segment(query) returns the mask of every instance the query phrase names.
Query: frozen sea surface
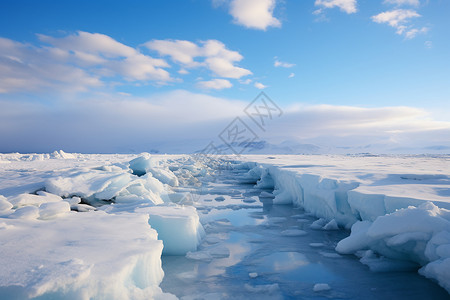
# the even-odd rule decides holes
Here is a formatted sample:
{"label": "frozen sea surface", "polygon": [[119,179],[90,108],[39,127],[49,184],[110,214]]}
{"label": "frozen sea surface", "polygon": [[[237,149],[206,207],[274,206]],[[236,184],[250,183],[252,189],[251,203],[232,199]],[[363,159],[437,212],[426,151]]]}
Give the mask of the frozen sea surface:
{"label": "frozen sea surface", "polygon": [[[341,255],[335,252],[335,248],[338,242],[350,234],[345,230],[313,230],[309,226],[318,219],[291,205],[273,205],[272,199],[259,197],[262,192],[270,193],[271,191],[254,188],[252,184],[244,184],[238,180],[240,172],[227,171],[197,197],[196,206],[207,235],[197,252],[186,256],[162,256],[165,276],[161,284],[162,289],[184,299],[384,299],[449,299],[448,293],[437,284],[417,274],[417,270],[398,272],[372,272],[353,255]],[[259,199],[250,206],[244,201],[250,197]],[[213,200],[219,196],[223,196],[225,200]]]}
{"label": "frozen sea surface", "polygon": [[450,290],[450,162],[449,156],[241,156],[238,161],[208,157],[204,161],[188,155],[94,155],[70,154],[60,151],[50,154],[0,154],[0,299],[172,299],[176,296],[183,299],[362,299],[396,298],[401,299],[448,299]]}

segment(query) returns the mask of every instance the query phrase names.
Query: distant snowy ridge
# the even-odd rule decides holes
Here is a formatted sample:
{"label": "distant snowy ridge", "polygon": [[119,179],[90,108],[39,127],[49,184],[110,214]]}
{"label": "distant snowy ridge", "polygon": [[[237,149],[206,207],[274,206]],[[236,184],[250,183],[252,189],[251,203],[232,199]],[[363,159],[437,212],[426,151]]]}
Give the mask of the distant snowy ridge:
{"label": "distant snowy ridge", "polygon": [[[303,209],[321,219],[313,224],[326,230],[337,225],[347,228],[352,228],[351,236],[341,241],[335,250],[344,254],[357,254],[362,256],[361,262],[368,264],[374,271],[383,271],[420,268],[419,273],[435,280],[450,293],[450,209],[450,197],[428,194],[419,192],[424,186],[410,185],[411,193],[417,189],[417,199],[406,194],[400,195],[395,191],[399,189],[398,183],[389,189],[382,186],[366,186],[355,180],[339,180],[312,174],[307,165],[293,165],[283,169],[283,163],[276,166],[269,164],[270,159],[265,158],[263,163],[248,162],[235,164],[234,168],[249,170],[241,178],[242,182],[255,183],[257,187],[273,189],[273,204],[292,204]],[[446,183],[439,188],[450,191],[450,177],[443,175],[429,176],[417,175],[416,180],[431,178]],[[250,156],[248,160],[258,160],[257,156]],[[292,172],[289,167],[298,170]]]}

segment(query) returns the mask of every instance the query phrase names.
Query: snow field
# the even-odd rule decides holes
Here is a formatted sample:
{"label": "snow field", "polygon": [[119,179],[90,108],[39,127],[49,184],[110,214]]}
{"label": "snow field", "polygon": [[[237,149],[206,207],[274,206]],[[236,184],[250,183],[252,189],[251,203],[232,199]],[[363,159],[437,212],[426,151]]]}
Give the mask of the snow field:
{"label": "snow field", "polygon": [[[177,177],[167,166],[165,159],[156,159],[145,153],[127,163],[112,163],[101,160],[102,166],[92,166],[89,155],[70,155],[61,151],[50,155],[6,155],[11,163],[4,165],[14,168],[16,164],[30,166],[46,160],[50,163],[65,161],[58,170],[46,171],[47,176],[39,190],[33,193],[21,193],[27,187],[22,180],[14,181],[17,185],[10,196],[0,198],[0,298],[17,299],[33,298],[108,299],[172,299],[173,295],[163,293],[159,287],[164,275],[161,265],[161,254],[183,255],[196,249],[205,233],[194,207],[185,207],[175,204],[171,200],[181,201],[187,195],[171,191],[179,184]],[[188,172],[192,180],[199,166],[184,158],[183,163],[189,166],[181,178],[186,179]]]}
{"label": "snow field", "polygon": [[[253,183],[258,187],[275,189],[272,194],[274,204],[292,204],[319,218],[309,227],[320,230],[336,230],[340,227],[351,228],[351,235],[337,244],[336,251],[342,254],[356,254],[362,257],[361,262],[367,264],[374,271],[412,270],[419,269],[419,273],[436,281],[450,293],[450,209],[450,176],[444,172],[450,170],[449,158],[437,158],[432,162],[439,168],[433,169],[427,164],[429,174],[395,174],[402,171],[398,166],[389,166],[379,159],[378,163],[384,168],[367,170],[367,175],[360,175],[361,170],[346,166],[341,169],[329,167],[339,163],[342,158],[320,156],[320,163],[326,165],[327,169],[317,165],[318,169],[313,169],[314,165],[293,165],[293,160],[281,157],[279,162],[255,156],[250,156],[246,158],[262,163],[246,162],[233,166],[237,169],[249,170],[241,176],[242,182]],[[412,164],[423,165],[421,158],[411,157]],[[269,192],[262,192],[261,196],[271,196]],[[297,234],[289,231],[284,234]],[[348,165],[353,162],[348,158]],[[361,161],[357,167],[361,168]]]}

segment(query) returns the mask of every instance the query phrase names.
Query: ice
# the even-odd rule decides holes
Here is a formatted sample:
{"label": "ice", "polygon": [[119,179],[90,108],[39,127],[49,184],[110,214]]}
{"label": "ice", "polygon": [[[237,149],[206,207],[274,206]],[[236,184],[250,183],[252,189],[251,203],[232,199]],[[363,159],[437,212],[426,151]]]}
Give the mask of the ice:
{"label": "ice", "polygon": [[339,228],[337,223],[336,220],[333,219],[325,225],[323,227],[324,230],[338,230]]}
{"label": "ice", "polygon": [[[76,213],[68,213],[64,218],[58,218],[42,221],[38,220],[32,221],[20,219],[3,219],[2,222],[14,228],[0,231],[0,238],[3,243],[0,249],[0,298],[4,298],[8,290],[2,287],[14,286],[18,287],[13,299],[51,295],[57,298],[90,299],[148,299],[163,294],[158,286],[163,276],[160,258],[163,243],[157,240],[157,233],[148,226],[148,216],[142,214],[124,215],[113,215],[102,212]],[[17,210],[28,208],[38,209],[32,205]]]}
{"label": "ice", "polygon": [[0,213],[6,211],[10,210],[13,206],[4,196],[0,195]]}
{"label": "ice", "polygon": [[59,201],[61,202],[54,202],[44,203],[39,206],[39,219],[45,220],[47,219],[51,219],[62,216],[63,215],[69,212],[70,212],[71,208],[70,209],[70,204],[64,201]]}
{"label": "ice", "polygon": [[[354,253],[360,250],[371,249],[360,261],[367,264],[375,271],[385,270],[412,269],[422,266],[420,273],[436,280],[449,291],[450,273],[445,269],[435,266],[439,264],[446,264],[446,260],[450,257],[450,211],[436,206],[429,202],[416,207],[410,207],[376,218],[373,222],[367,221],[358,222],[353,225],[351,235],[338,243],[336,250],[341,253]],[[376,255],[382,256],[377,259]]]}
{"label": "ice", "polygon": [[150,154],[146,153],[142,153],[140,156],[134,159],[129,162],[129,166],[132,171],[134,175],[141,176],[149,173],[161,182],[167,184],[171,186],[178,186],[178,178],[170,170],[161,168],[158,163]]}
{"label": "ice", "polygon": [[139,177],[131,174],[124,170],[117,172],[112,172],[88,169],[82,169],[73,171],[67,175],[49,179],[45,185],[46,190],[51,193],[62,196],[67,197],[75,195],[84,198],[88,202],[95,204],[99,200],[107,200],[109,201],[113,199],[117,202],[146,201],[156,204],[164,203],[160,196],[165,190],[163,184],[149,174]]}
{"label": "ice", "polygon": [[259,293],[272,294],[279,290],[279,286],[276,282],[275,284],[259,285],[255,285],[253,286],[249,284],[245,284],[245,289],[250,292],[253,293]]}
{"label": "ice", "polygon": [[212,260],[212,258],[211,254],[207,251],[198,251],[192,252],[190,251],[186,253],[186,257],[193,260],[199,260],[208,261]]}
{"label": "ice", "polygon": [[166,255],[184,255],[190,251],[195,251],[200,243],[205,233],[203,227],[200,222],[195,207],[179,206],[153,206],[155,207],[137,208],[135,212],[145,213],[149,215],[148,223],[158,232],[158,238],[163,241],[164,246],[163,253]]}
{"label": "ice", "polygon": [[209,250],[208,251],[212,258],[226,258],[230,256],[230,251],[227,247],[223,246],[217,246]]}
{"label": "ice", "polygon": [[[187,286],[199,285],[201,293],[189,292],[179,294],[194,299],[202,295],[223,297],[230,293],[270,298],[295,297],[314,298],[313,284],[327,282],[334,290],[323,295],[340,298],[357,297],[349,287],[361,277],[377,278],[372,282],[357,282],[365,287],[357,291],[370,290],[370,283],[383,288],[384,276],[368,275],[368,270],[355,256],[338,254],[355,254],[374,272],[408,271],[419,269],[419,273],[437,282],[450,291],[450,219],[449,204],[450,178],[447,157],[402,157],[282,156],[272,159],[262,156],[243,156],[239,158],[254,162],[224,161],[216,158],[204,163],[185,155],[99,155],[69,154],[59,151],[52,154],[1,154],[0,176],[0,202],[0,299],[22,299],[40,295],[44,298],[89,299],[134,299],[171,298],[158,287],[162,278],[161,260],[180,262],[169,281],[178,276]],[[413,273],[389,276],[405,279]],[[225,289],[217,293],[215,288],[223,284]],[[345,238],[348,233],[339,228],[352,229],[350,236]],[[188,193],[200,187],[197,195]],[[225,168],[215,175],[218,166]],[[209,233],[203,241],[204,229]],[[205,201],[217,198],[224,201]],[[421,280],[432,283],[414,273]]]}
{"label": "ice", "polygon": [[242,201],[245,203],[255,203],[257,200],[253,197],[248,197],[250,198],[246,198]]}
{"label": "ice", "polygon": [[419,270],[419,273],[428,278],[436,280],[443,287],[450,293],[450,280],[449,282],[450,274],[450,258],[436,260],[426,265]]}
{"label": "ice", "polygon": [[342,256],[337,253],[333,252],[330,252],[320,251],[319,254],[325,257],[330,258],[342,258]]}
{"label": "ice", "polygon": [[[69,153],[64,152],[63,150],[58,150],[60,151],[55,151],[51,154],[50,155],[51,158],[60,159],[75,159],[76,157],[76,155]],[[39,156],[37,156],[41,161],[43,157]]]}
{"label": "ice", "polygon": [[34,206],[25,206],[15,210],[12,214],[9,215],[9,218],[18,219],[25,219],[30,220],[37,219],[39,216],[39,208],[38,208]]}
{"label": "ice", "polygon": [[414,262],[402,260],[395,260],[391,259],[381,256],[376,255],[372,250],[367,250],[364,254],[360,261],[369,267],[371,271],[376,272],[390,272],[397,271],[395,272],[404,271],[414,271],[418,269],[418,265]]}
{"label": "ice", "polygon": [[[450,187],[449,163],[447,157],[416,157],[390,156],[368,157],[320,156],[278,156],[276,160],[255,156],[248,156],[247,159],[256,161],[256,164],[242,164],[237,168],[250,170],[241,177],[247,182],[256,182],[255,186],[268,187],[273,186],[273,204],[292,204],[319,218],[310,225],[311,229],[337,230],[341,227],[352,228],[351,236],[343,240],[337,245],[336,250],[341,253],[355,253],[360,250],[372,250],[375,255],[363,257],[361,261],[369,265],[374,270],[410,269],[414,266],[422,266],[419,272],[425,276],[435,279],[448,290],[450,278],[444,268],[438,267],[438,261],[445,264],[450,256],[449,240],[445,232],[450,232],[449,221],[450,198],[448,198]],[[417,170],[418,174],[410,174],[410,170]],[[435,245],[436,237],[440,237],[439,244]],[[305,164],[299,163],[303,159]]]}
{"label": "ice", "polygon": [[56,195],[42,191],[38,191],[36,195],[34,194],[21,194],[17,196],[8,198],[9,202],[16,208],[25,206],[30,205],[38,206],[44,203],[51,202],[58,202],[62,201],[62,198]]}
{"label": "ice", "polygon": [[303,230],[295,229],[289,229],[282,231],[280,234],[283,236],[291,236],[289,237],[303,236],[307,234],[307,232]]}
{"label": "ice", "polygon": [[135,175],[141,176],[145,174],[152,168],[156,166],[156,162],[154,161],[149,153],[142,153],[140,156],[134,159],[129,162],[129,166]]}
{"label": "ice", "polygon": [[323,228],[327,223],[327,220],[323,218],[321,218],[313,222],[310,226],[311,229],[319,230]]}
{"label": "ice", "polygon": [[328,284],[324,283],[318,283],[314,285],[313,290],[315,292],[327,291],[331,289],[331,288]]}

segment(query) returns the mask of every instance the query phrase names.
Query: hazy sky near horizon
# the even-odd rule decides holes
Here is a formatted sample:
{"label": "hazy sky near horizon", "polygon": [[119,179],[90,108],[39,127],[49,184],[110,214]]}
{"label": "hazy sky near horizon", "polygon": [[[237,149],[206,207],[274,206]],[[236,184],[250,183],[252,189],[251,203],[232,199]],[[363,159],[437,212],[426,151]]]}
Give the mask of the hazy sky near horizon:
{"label": "hazy sky near horizon", "polygon": [[450,146],[450,18],[450,1],[434,0],[307,0],[303,1],[247,0],[127,1],[45,1],[2,0],[0,6],[0,151],[46,151],[62,148],[68,151],[93,152],[140,151],[163,144],[184,140],[204,142],[213,137],[236,116],[242,115],[243,108],[263,91],[286,112],[284,119],[267,132],[267,137],[319,144],[333,143],[337,146],[370,144],[371,140],[394,147],[433,146]]}

